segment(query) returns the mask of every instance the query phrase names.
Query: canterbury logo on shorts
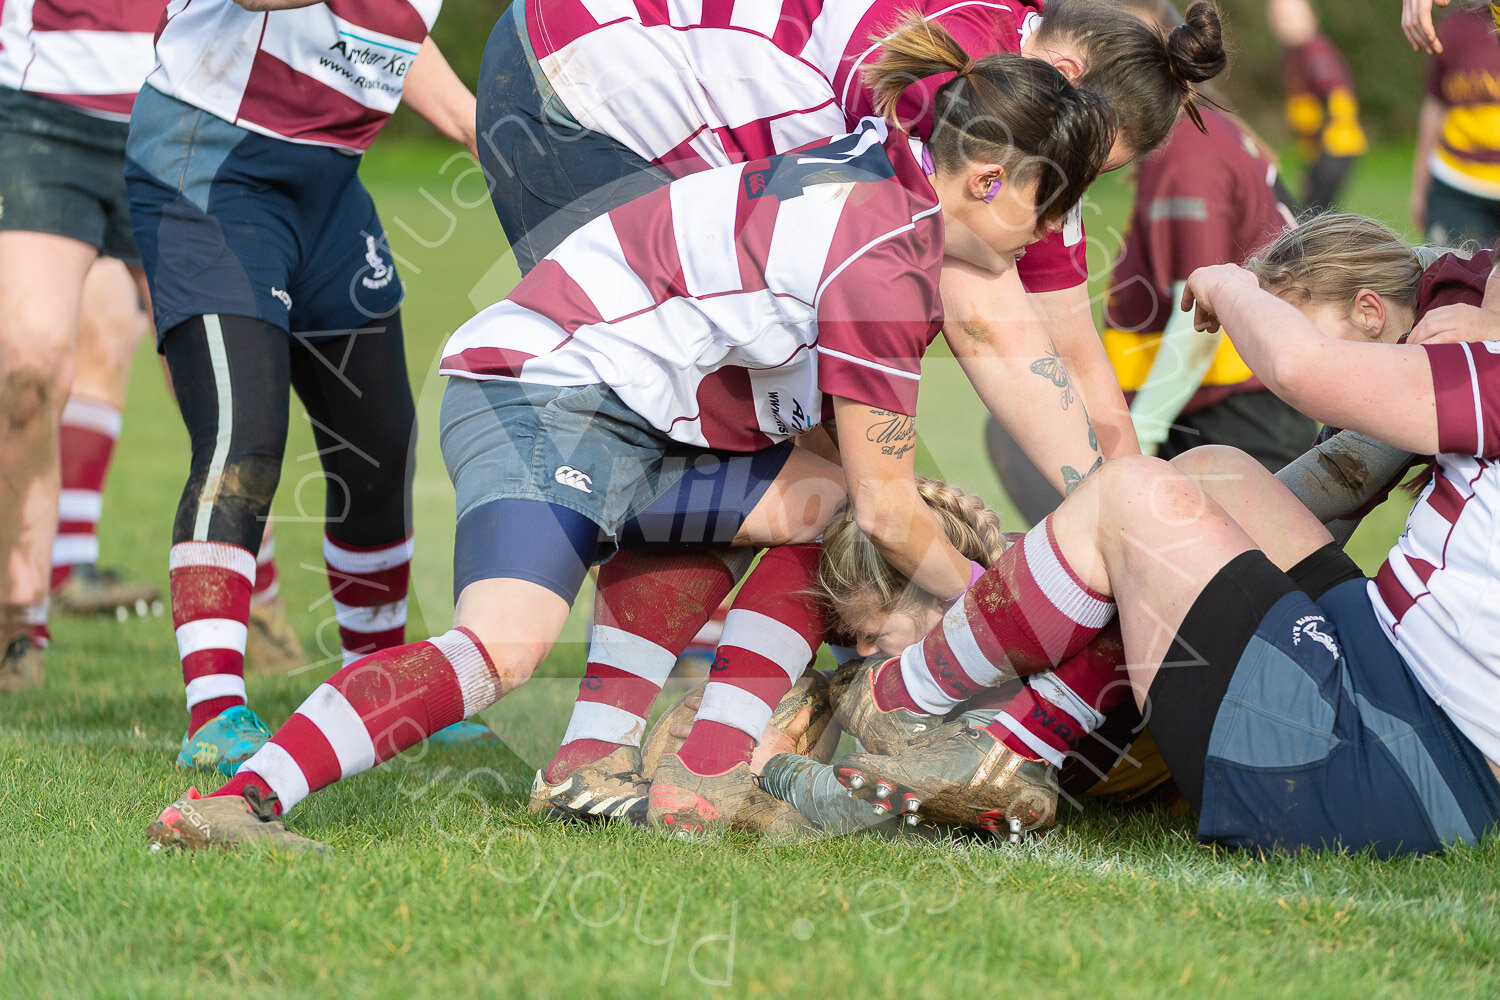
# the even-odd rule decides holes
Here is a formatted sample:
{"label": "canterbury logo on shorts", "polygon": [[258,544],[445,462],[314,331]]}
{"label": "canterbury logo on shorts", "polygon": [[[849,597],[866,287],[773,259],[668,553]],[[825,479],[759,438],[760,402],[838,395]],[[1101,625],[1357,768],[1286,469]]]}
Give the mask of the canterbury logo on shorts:
{"label": "canterbury logo on shorts", "polygon": [[562,466],[557,469],[554,477],[556,482],[561,485],[570,487],[586,493],[592,493],[591,485],[592,481],[590,477],[584,473],[569,466]]}

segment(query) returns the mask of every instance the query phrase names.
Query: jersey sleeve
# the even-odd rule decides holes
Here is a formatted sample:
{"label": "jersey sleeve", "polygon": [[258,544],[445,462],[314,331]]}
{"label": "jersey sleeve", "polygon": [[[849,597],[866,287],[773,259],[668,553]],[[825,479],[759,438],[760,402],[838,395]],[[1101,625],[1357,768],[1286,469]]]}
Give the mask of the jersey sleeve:
{"label": "jersey sleeve", "polygon": [[1431,366],[1437,410],[1439,452],[1489,458],[1500,457],[1500,343],[1424,345]]}
{"label": "jersey sleeve", "polygon": [[1017,272],[1025,289],[1033,293],[1062,290],[1083,284],[1088,280],[1087,241],[1080,207],[1076,206],[1066,218],[1062,232],[1052,234],[1028,247],[1016,263]]}
{"label": "jersey sleeve", "polygon": [[911,231],[865,250],[834,273],[821,289],[817,303],[818,336],[817,340],[819,389],[826,395],[843,397],[878,408],[915,416],[922,356],[941,328],[941,310],[935,269],[926,259],[929,254]]}

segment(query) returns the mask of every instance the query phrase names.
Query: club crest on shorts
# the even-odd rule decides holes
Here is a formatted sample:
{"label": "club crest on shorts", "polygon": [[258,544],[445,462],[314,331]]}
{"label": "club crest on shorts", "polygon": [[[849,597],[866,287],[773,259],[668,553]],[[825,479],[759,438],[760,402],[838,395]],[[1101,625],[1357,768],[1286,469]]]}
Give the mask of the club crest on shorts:
{"label": "club crest on shorts", "polygon": [[1319,624],[1327,624],[1327,619],[1320,615],[1309,615],[1298,619],[1294,624],[1292,632],[1292,641],[1294,646],[1300,645],[1301,639],[1306,638],[1323,646],[1336,658],[1341,655],[1338,647],[1333,637],[1319,628]]}
{"label": "club crest on shorts", "polygon": [[284,306],[289,311],[292,307],[292,298],[287,290],[278,288],[273,285],[270,289],[270,295]]}
{"label": "club crest on shorts", "polygon": [[567,486],[585,493],[593,493],[591,488],[592,482],[591,477],[576,469],[565,465],[557,469],[554,475],[555,480],[559,485]]}
{"label": "club crest on shorts", "polygon": [[366,244],[365,260],[370,270],[369,274],[361,278],[361,285],[370,290],[379,290],[388,286],[394,278],[395,272],[393,267],[385,262],[380,255],[376,237],[370,234],[363,234]]}

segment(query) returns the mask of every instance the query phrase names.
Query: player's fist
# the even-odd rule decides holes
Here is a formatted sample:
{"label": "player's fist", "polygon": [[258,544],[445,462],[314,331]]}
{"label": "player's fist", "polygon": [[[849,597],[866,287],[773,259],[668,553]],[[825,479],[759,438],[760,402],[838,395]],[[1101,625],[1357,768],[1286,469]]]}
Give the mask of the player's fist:
{"label": "player's fist", "polygon": [[1194,329],[1200,332],[1215,333],[1221,328],[1218,313],[1214,303],[1217,297],[1226,285],[1246,284],[1253,288],[1259,288],[1258,281],[1255,276],[1243,268],[1232,264],[1221,264],[1196,269],[1188,279],[1184,290],[1180,307],[1183,311],[1194,310]]}

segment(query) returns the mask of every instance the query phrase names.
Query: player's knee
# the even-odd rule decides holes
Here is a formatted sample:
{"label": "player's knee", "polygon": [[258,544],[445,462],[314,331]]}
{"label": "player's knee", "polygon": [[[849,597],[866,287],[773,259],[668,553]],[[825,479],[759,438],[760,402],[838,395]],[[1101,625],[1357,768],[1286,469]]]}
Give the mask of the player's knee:
{"label": "player's knee", "polygon": [[0,412],[3,416],[5,435],[18,435],[30,432],[47,421],[58,419],[68,392],[69,366],[60,361],[55,368],[40,364],[23,362],[6,366],[0,380]]}
{"label": "player's knee", "polygon": [[1186,524],[1208,513],[1209,507],[1206,496],[1193,479],[1170,462],[1150,456],[1134,455],[1119,457],[1108,462],[1090,478],[1099,494],[1101,519],[1124,525],[1133,520],[1147,518],[1161,523]]}
{"label": "player's knee", "polygon": [[1224,445],[1203,445],[1185,452],[1171,460],[1171,465],[1183,474],[1198,480],[1236,477],[1249,474],[1252,467],[1257,474],[1264,472],[1264,468],[1258,460],[1239,449]]}

